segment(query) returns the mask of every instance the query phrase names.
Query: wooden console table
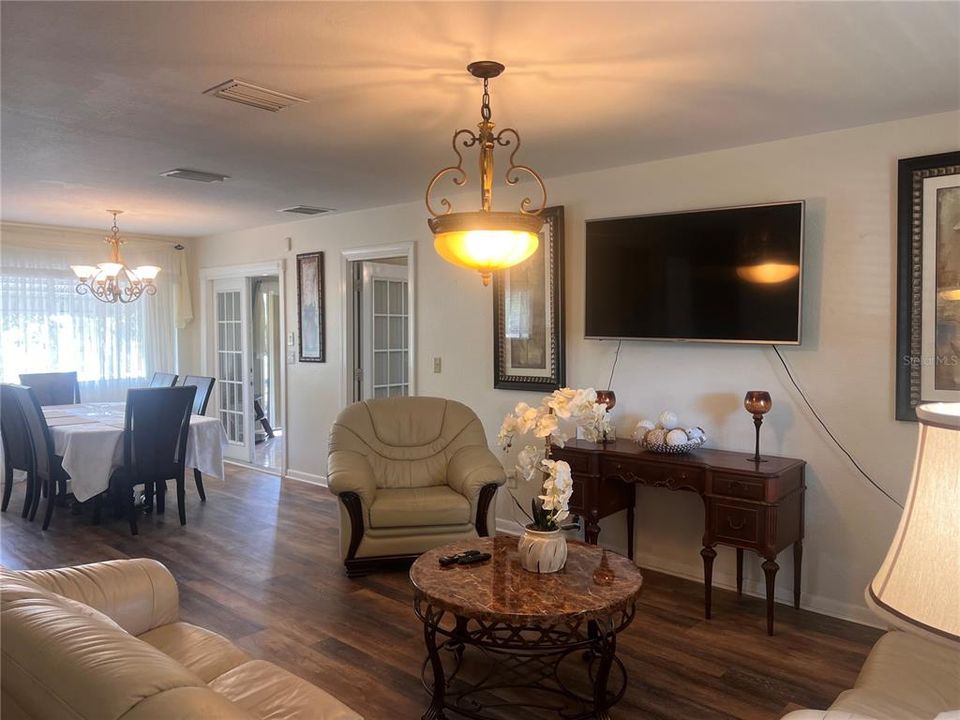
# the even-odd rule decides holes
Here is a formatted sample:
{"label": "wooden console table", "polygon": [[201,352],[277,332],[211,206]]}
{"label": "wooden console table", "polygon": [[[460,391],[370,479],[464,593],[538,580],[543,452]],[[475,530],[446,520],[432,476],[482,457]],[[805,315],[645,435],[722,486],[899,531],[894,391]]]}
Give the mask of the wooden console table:
{"label": "wooden console table", "polygon": [[626,511],[629,558],[633,558],[634,534],[635,484],[697,493],[703,498],[705,515],[702,555],[704,570],[705,598],[705,618],[711,618],[712,568],[718,544],[735,547],[737,554],[737,591],[742,594],[743,550],[754,550],[762,557],[766,583],[767,633],[773,635],[774,583],[779,566],[775,559],[781,551],[792,544],[794,555],[794,607],[799,608],[804,518],[804,460],[766,456],[767,462],[754,463],[748,454],[703,448],[687,455],[661,455],[644,451],[631,440],[619,440],[604,445],[575,439],[562,448],[552,447],[551,458],[569,462],[573,477],[573,492],[570,504],[571,512],[584,518],[585,540],[596,545],[599,534],[599,520],[622,510]]}

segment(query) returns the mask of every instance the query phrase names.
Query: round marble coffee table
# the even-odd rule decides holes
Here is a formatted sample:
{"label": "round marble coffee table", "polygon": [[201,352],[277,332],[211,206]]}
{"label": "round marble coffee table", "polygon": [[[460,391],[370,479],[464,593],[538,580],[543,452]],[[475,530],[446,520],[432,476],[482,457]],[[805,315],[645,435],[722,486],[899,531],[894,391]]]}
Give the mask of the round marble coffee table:
{"label": "round marble coffee table", "polygon": [[[539,575],[523,570],[518,561],[516,537],[499,536],[455,543],[425,553],[412,565],[410,576],[415,588],[415,611],[424,624],[424,638],[428,654],[422,669],[423,682],[433,699],[422,720],[443,720],[449,713],[478,720],[493,717],[485,711],[514,706],[537,712],[537,717],[551,711],[568,720],[609,719],[609,709],[623,697],[627,682],[625,667],[616,655],[616,635],[632,622],[642,585],[642,575],[630,560],[584,543],[569,541],[566,568],[555,574]],[[492,559],[478,565],[440,567],[439,557],[468,549],[490,552]],[[468,663],[467,648],[486,656],[486,662]],[[433,672],[428,680],[427,665]]]}

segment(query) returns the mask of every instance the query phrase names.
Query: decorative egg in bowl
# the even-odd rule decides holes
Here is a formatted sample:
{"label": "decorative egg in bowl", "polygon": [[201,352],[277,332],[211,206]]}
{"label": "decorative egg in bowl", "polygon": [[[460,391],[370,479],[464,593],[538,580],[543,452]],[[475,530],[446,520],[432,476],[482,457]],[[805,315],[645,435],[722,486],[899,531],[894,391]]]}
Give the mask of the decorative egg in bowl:
{"label": "decorative egg in bowl", "polygon": [[703,446],[707,440],[705,431],[700,427],[683,428],[679,425],[676,414],[665,410],[659,417],[657,423],[644,419],[639,422],[634,432],[634,440],[646,450],[661,454],[685,454]]}

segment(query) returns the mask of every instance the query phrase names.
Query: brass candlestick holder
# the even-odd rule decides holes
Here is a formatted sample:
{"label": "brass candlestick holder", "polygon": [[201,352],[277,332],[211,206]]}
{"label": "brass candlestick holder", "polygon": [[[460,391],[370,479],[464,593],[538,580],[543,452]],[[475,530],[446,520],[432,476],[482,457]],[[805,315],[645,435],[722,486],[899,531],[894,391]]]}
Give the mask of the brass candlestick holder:
{"label": "brass candlestick holder", "polygon": [[752,414],[756,430],[755,451],[754,456],[746,460],[757,463],[767,462],[760,454],[760,431],[764,416],[772,407],[772,400],[768,391],[748,391],[744,398],[744,406],[747,412]]}

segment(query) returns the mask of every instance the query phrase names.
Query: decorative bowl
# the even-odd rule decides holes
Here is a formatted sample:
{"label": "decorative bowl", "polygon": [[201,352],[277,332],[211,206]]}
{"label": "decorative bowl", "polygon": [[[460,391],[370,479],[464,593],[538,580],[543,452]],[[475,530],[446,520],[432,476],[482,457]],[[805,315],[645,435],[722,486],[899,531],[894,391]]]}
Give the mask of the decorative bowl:
{"label": "decorative bowl", "polygon": [[638,444],[644,449],[657,454],[668,454],[675,455],[686,454],[703,446],[706,441],[706,434],[701,430],[699,436],[689,440],[688,442],[674,445],[669,445],[665,442],[655,443],[650,443],[646,442],[646,436],[637,440]]}

